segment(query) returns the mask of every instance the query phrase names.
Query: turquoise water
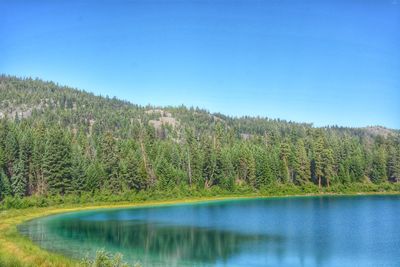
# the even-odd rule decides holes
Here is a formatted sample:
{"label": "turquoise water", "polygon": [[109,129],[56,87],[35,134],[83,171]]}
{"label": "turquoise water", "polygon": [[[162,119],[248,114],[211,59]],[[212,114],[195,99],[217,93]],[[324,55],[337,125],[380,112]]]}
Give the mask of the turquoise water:
{"label": "turquoise water", "polygon": [[356,197],[303,197],[222,201],[157,207],[113,209],[77,212],[40,218],[20,225],[18,230],[43,248],[79,259],[86,255],[93,256],[96,250],[103,248],[111,252],[122,252],[125,260],[132,263],[139,262],[144,266],[316,266],[400,266],[400,196],[360,196]]}

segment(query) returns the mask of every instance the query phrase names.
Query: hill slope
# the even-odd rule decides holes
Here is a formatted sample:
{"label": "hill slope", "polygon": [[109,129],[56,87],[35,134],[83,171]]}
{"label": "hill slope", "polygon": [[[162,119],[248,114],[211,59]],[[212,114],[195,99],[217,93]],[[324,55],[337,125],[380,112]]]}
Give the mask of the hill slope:
{"label": "hill slope", "polygon": [[254,117],[233,118],[219,114],[212,114],[202,109],[181,107],[143,107],[113,98],[96,96],[89,93],[39,80],[0,76],[0,199],[10,195],[15,196],[80,193],[85,192],[120,192],[130,190],[167,190],[179,187],[203,189],[217,186],[227,190],[243,187],[255,189],[267,188],[277,184],[285,184],[302,186],[312,184],[324,187],[339,184],[397,182],[400,178],[400,142],[399,132],[381,127],[353,128],[332,127],[328,128],[315,128],[308,124]]}

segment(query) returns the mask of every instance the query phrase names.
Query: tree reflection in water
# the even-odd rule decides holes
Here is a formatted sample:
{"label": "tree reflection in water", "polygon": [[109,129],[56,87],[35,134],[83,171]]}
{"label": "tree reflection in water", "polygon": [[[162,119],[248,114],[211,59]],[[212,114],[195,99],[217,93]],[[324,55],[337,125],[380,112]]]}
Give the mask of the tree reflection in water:
{"label": "tree reflection in water", "polygon": [[[163,223],[150,222],[143,220],[120,221],[116,220],[96,221],[88,221],[75,219],[55,220],[47,224],[46,234],[43,234],[43,229],[37,229],[31,224],[29,229],[20,229],[37,243],[42,244],[51,239],[55,242],[48,242],[52,250],[62,252],[65,244],[73,244],[77,246],[76,253],[81,254],[88,247],[93,254],[93,247],[99,248],[103,247],[107,249],[111,247],[113,251],[119,251],[125,254],[125,259],[138,260],[143,263],[162,263],[170,265],[174,265],[185,262],[193,264],[197,262],[208,263],[223,262],[243,250],[243,246],[251,244],[255,245],[261,242],[282,242],[281,238],[277,236],[270,236],[263,234],[250,234],[234,231],[220,230],[212,228],[180,225],[171,225]],[[35,227],[43,227],[39,222]]]}

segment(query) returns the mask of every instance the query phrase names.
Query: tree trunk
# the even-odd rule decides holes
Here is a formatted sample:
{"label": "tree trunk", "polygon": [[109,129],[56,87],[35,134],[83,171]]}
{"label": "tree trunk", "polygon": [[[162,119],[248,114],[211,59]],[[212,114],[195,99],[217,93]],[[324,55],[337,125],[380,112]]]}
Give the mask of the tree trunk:
{"label": "tree trunk", "polygon": [[190,157],[189,148],[188,150],[188,154],[187,152],[188,160],[188,170],[189,184],[191,187],[192,183],[192,174],[190,161]]}
{"label": "tree trunk", "polygon": [[321,176],[318,176],[318,184],[320,191],[321,189],[322,186],[321,185]]}
{"label": "tree trunk", "polygon": [[148,164],[147,155],[144,144],[143,139],[142,124],[140,123],[141,126],[139,138],[141,150],[145,167],[147,174],[150,180],[150,185],[154,185],[156,181],[156,177],[154,172],[150,165]]}

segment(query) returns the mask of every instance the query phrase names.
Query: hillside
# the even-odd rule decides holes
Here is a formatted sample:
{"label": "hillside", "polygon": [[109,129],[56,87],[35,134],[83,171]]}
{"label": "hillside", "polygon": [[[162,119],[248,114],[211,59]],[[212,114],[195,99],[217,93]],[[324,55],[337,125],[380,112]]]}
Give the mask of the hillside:
{"label": "hillside", "polygon": [[316,185],[320,187],[358,183],[372,183],[397,182],[400,178],[400,142],[399,131],[380,127],[350,128],[336,127],[316,128],[309,124],[255,117],[234,118],[220,114],[212,114],[205,110],[197,108],[140,106],[113,98],[98,96],[82,91],[39,80],[17,78],[3,75],[0,79],[0,199],[9,196],[80,194],[84,192],[118,192],[148,190],[168,190],[172,188],[193,188],[201,190],[213,187],[234,190],[238,187],[246,187],[257,190],[274,185]]}

